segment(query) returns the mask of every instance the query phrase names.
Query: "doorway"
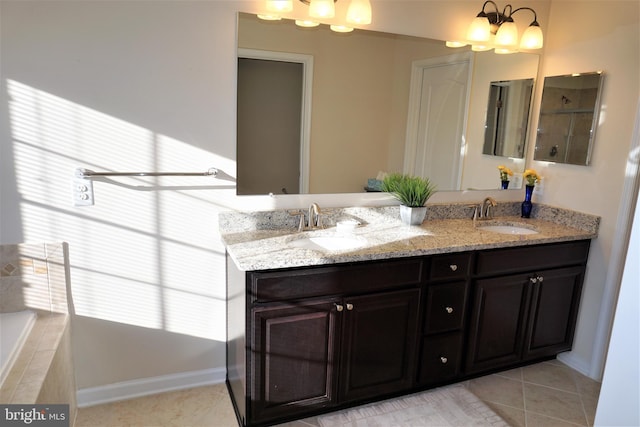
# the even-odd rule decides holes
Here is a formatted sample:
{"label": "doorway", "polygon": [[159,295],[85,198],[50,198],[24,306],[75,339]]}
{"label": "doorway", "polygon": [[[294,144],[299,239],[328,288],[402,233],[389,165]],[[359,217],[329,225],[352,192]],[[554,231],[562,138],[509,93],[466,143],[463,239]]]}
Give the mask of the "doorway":
{"label": "doorway", "polygon": [[296,194],[308,191],[308,169],[311,74],[312,59],[308,56],[241,49],[238,54],[237,109],[237,195],[266,194]]}

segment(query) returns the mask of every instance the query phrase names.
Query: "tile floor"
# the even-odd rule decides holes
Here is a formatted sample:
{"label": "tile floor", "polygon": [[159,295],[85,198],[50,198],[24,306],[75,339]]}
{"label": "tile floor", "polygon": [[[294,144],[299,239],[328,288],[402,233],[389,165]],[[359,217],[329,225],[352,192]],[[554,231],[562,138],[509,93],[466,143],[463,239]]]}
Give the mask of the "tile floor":
{"label": "tile floor", "polygon": [[[468,388],[514,427],[592,426],[599,392],[600,384],[580,374],[557,361],[549,361],[471,380],[466,382]],[[226,387],[221,384],[169,393],[80,409],[74,427],[138,426],[142,427],[161,426],[172,426],[233,427],[237,425]],[[320,426],[314,417],[285,424],[289,427]]]}

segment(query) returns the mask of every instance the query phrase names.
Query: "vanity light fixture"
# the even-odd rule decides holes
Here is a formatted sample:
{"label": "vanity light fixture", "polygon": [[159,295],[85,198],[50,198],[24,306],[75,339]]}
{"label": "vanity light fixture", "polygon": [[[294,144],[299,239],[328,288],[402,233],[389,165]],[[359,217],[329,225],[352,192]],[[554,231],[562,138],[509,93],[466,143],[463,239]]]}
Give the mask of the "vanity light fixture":
{"label": "vanity light fixture", "polygon": [[[367,25],[371,23],[372,19],[372,12],[370,0],[351,0],[347,12],[345,20],[346,25],[334,24],[329,27],[334,31],[339,32],[349,32],[354,31],[352,25]],[[296,25],[303,27],[313,27],[318,26],[321,20],[330,19],[335,18],[335,3],[339,0],[298,0],[309,6],[308,18],[300,19],[295,20]],[[281,19],[282,15],[293,11],[293,0],[266,0],[265,9],[265,13],[258,14],[258,18],[266,20],[277,20]]]}
{"label": "vanity light fixture", "polygon": [[[543,36],[535,10],[529,7],[520,7],[515,9],[508,3],[500,13],[495,2],[489,0],[484,3],[481,11],[472,22],[468,28],[465,40],[447,41],[445,46],[452,47],[461,47],[470,44],[473,51],[482,51],[495,49],[495,53],[502,54],[514,53],[520,50],[533,50],[543,48]],[[518,30],[512,16],[522,10],[530,10],[534,16],[533,20],[518,42]],[[495,11],[491,12],[484,11],[488,4],[492,5]]]}

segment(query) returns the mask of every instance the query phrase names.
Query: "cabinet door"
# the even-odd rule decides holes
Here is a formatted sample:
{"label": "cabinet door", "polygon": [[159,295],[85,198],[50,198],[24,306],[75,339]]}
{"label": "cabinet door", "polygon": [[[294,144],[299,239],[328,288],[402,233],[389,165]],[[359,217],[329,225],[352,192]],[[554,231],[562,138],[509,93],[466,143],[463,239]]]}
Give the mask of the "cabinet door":
{"label": "cabinet door", "polygon": [[253,422],[263,421],[282,416],[291,416],[315,408],[328,406],[335,401],[334,367],[336,332],[339,328],[340,317],[334,299],[325,299],[291,304],[272,304],[252,309],[253,322],[250,360],[251,364],[251,412]]}
{"label": "cabinet door", "polygon": [[508,365],[521,359],[529,295],[529,274],[508,276],[475,281],[475,292],[469,331],[469,345],[467,354],[466,373],[472,373]]}
{"label": "cabinet door", "polygon": [[402,291],[374,294],[374,295],[344,298],[344,309],[341,367],[339,378],[340,386],[340,401],[344,402],[376,396],[408,389],[412,386],[415,369],[415,360],[420,294],[419,288]]}
{"label": "cabinet door", "polygon": [[525,359],[554,355],[562,351],[571,350],[583,280],[583,271],[581,267],[547,270],[535,275],[531,278],[533,290],[530,314],[530,319],[525,348]]}

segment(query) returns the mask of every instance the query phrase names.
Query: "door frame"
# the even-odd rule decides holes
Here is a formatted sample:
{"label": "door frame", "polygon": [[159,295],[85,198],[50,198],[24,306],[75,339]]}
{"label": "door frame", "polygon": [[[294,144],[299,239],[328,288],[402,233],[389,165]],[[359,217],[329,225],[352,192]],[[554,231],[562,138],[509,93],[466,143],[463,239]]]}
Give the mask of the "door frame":
{"label": "door frame", "polygon": [[463,115],[463,127],[461,135],[460,148],[458,159],[457,190],[460,189],[464,159],[467,147],[466,142],[467,127],[473,70],[473,52],[460,53],[414,61],[412,61],[409,100],[409,104],[407,116],[407,126],[403,170],[405,174],[414,174],[413,160],[415,157],[418,144],[418,138],[420,123],[420,112],[422,92],[422,82],[424,70],[445,65],[464,63],[468,64],[468,71],[465,101],[466,108]]}
{"label": "door frame", "polygon": [[303,67],[303,79],[301,110],[300,161],[299,193],[309,193],[309,187],[310,138],[311,128],[312,93],[313,75],[313,56],[310,55],[282,52],[252,49],[238,48],[237,53],[238,58],[243,58],[287,62],[300,63]]}

